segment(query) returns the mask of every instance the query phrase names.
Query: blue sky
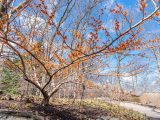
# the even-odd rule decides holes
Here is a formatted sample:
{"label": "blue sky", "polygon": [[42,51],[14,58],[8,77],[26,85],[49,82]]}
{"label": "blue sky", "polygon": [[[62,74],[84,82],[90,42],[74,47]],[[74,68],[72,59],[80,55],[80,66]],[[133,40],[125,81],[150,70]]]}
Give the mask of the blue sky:
{"label": "blue sky", "polygon": [[[141,20],[142,17],[139,10],[138,9],[138,4],[137,0],[116,0],[117,3],[123,4],[123,5],[125,9],[129,9],[130,12],[132,12],[128,15],[133,15],[134,17],[135,23],[140,20]],[[143,26],[145,30],[143,33],[146,35],[144,37],[148,39],[149,38],[154,36],[147,37],[149,36],[146,37],[146,36],[148,33],[152,33],[153,35],[153,33],[158,35],[160,32],[160,25],[155,21],[153,22],[148,22],[143,25]],[[113,23],[112,19],[114,19],[114,15],[113,17],[106,12],[106,16],[104,16],[102,20],[104,21],[104,25],[109,28],[111,33],[113,36],[113,38],[115,34],[112,28],[111,30],[111,27],[113,27]],[[153,67],[156,66],[155,63],[156,62],[150,62],[150,66],[152,66],[153,73],[150,73],[149,78],[150,78],[149,82],[151,85],[153,81],[154,80],[150,79],[156,76],[156,74],[152,74],[157,70],[153,70],[157,68]],[[149,12],[153,11],[153,7],[150,3],[149,1],[148,4],[147,13],[151,13]],[[111,8],[113,7],[113,1],[115,0],[109,0],[109,3],[106,3],[110,9]],[[147,62],[145,61],[149,62],[144,58],[139,58],[137,59],[141,60],[136,62],[142,63]],[[19,4],[22,0],[16,0],[15,4],[14,4],[15,6]],[[116,61],[114,59],[111,64],[111,66],[115,66],[116,65]],[[142,73],[139,77],[139,81],[141,81],[144,76]],[[149,56],[153,56],[152,55],[147,49],[146,51]],[[131,59],[133,58],[128,58],[123,62],[126,62],[130,60]],[[132,53],[134,54],[140,51],[133,51]],[[97,12],[93,13],[92,14],[96,16]],[[97,7],[100,8],[104,5],[103,4],[100,6]],[[71,22],[71,19],[67,20],[70,22]],[[62,13],[59,13],[59,17],[61,14]],[[101,38],[103,39],[103,35]],[[58,16],[57,19],[58,21]],[[127,24],[126,27],[127,29]],[[113,59],[112,57],[111,59]]]}
{"label": "blue sky", "polygon": [[[151,57],[151,60],[145,58],[139,57],[136,58],[137,62],[138,63],[145,64],[149,63],[149,72],[146,71],[148,75],[148,81],[146,81],[150,86],[151,88],[151,86],[158,78],[157,70],[155,61],[151,52],[147,49],[146,48],[143,52],[145,51],[146,55]],[[139,5],[138,4],[137,0],[116,0],[117,3],[123,4],[124,8],[129,10],[134,17],[135,23],[140,20],[141,20],[142,16],[138,8]],[[158,22],[156,21],[149,21],[142,25],[144,29],[143,36],[145,40],[147,40],[155,37],[155,33],[157,36],[160,32],[160,25],[156,23]],[[154,8],[150,1],[147,1],[148,7],[146,9],[147,14],[152,12],[154,9]],[[139,85],[145,78],[146,74],[143,72],[142,74],[138,75],[138,79]],[[116,66],[116,60],[113,60],[113,58],[111,58],[112,61],[110,65],[113,67],[114,66]],[[112,27],[112,22],[107,23],[108,20],[106,20],[107,27]],[[125,60],[124,59],[124,64],[125,63],[134,57],[130,57]],[[142,51],[132,51],[131,53],[135,54],[137,53],[141,53]],[[130,82],[131,78],[126,78],[124,82]],[[106,70],[101,73],[107,73],[108,69],[104,69]],[[108,19],[112,19],[110,16]],[[106,17],[102,18],[105,20]],[[153,34],[151,35],[149,37],[149,34]],[[113,34],[112,34],[113,36],[115,35]],[[109,31],[112,32],[114,31]],[[141,35],[142,37],[142,34]]]}

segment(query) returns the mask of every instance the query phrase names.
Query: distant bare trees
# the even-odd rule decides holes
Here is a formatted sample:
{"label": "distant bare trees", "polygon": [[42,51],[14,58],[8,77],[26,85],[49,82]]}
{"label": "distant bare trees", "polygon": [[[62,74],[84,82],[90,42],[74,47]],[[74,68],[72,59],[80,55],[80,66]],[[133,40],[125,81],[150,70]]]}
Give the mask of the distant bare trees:
{"label": "distant bare trees", "polygon": [[[115,4],[115,8],[108,10],[107,6],[102,7],[100,10],[96,6],[105,1],[102,0],[86,0],[85,2],[80,0],[62,0],[56,3],[48,0],[32,1],[28,0],[19,4],[19,6],[11,10],[11,16],[6,18],[2,10],[0,41],[8,50],[12,52],[12,56],[4,54],[7,68],[8,67],[16,69],[23,75],[23,80],[31,84],[31,87],[28,83],[26,90],[32,89],[36,91],[36,95],[40,95],[43,96],[43,105],[48,105],[50,99],[62,86],[66,86],[67,95],[68,92],[81,87],[82,91],[82,96],[84,95],[84,91],[86,84],[94,85],[90,80],[92,76],[89,76],[89,73],[93,74],[93,70],[96,74],[98,68],[102,69],[97,65],[101,65],[101,60],[106,61],[114,54],[118,53],[118,65],[116,75],[118,83],[120,87],[120,72],[122,59],[120,54],[127,50],[129,51],[136,46],[141,44],[140,36],[137,35],[143,30],[139,27],[146,21],[152,18],[159,9],[159,7],[155,6],[155,10],[147,15],[144,14],[145,8],[144,1],[140,1],[141,4],[140,9],[142,11],[143,18],[139,21],[135,23],[127,13],[128,11],[123,10],[123,6],[121,5]],[[116,17],[113,21],[114,27],[116,34],[112,35],[104,24],[102,17],[106,14],[105,9],[110,14]],[[122,29],[121,24],[125,22],[125,26],[130,26],[126,29]],[[122,37],[126,38],[120,42],[120,41]],[[92,14],[96,11],[97,15]],[[93,68],[97,68],[95,72]]]}

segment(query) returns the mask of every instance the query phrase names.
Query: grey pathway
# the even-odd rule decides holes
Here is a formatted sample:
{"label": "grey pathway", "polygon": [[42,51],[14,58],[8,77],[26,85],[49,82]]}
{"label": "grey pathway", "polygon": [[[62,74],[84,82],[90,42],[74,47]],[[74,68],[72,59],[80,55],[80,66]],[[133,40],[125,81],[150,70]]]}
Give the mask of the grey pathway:
{"label": "grey pathway", "polygon": [[135,111],[139,111],[137,112],[144,114],[148,117],[152,119],[150,120],[160,120],[160,109],[159,109],[152,107],[142,105],[128,102],[125,102],[113,101],[106,99],[103,98],[103,100],[104,100],[109,103],[118,105],[123,107],[127,109],[131,109]]}

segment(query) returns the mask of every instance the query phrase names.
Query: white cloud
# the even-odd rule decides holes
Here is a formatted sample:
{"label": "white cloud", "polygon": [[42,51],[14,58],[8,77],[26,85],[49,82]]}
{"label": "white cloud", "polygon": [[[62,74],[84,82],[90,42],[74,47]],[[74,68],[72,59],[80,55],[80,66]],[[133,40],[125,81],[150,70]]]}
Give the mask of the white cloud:
{"label": "white cloud", "polygon": [[115,1],[116,0],[108,0],[104,6],[105,6],[108,8],[106,9],[110,9]]}
{"label": "white cloud", "polygon": [[114,25],[114,21],[111,19],[106,23],[102,25],[106,28],[108,28],[106,29],[110,31],[108,32],[115,33]]}
{"label": "white cloud", "polygon": [[132,83],[132,76],[128,76],[130,77],[125,77],[121,78],[125,81],[124,82]]}

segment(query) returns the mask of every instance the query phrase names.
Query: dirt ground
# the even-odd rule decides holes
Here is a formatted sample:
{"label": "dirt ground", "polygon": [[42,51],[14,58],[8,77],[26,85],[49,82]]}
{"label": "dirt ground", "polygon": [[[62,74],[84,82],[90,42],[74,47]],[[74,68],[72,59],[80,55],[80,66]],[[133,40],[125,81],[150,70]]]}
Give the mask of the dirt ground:
{"label": "dirt ground", "polygon": [[[45,107],[40,105],[41,104],[31,103],[27,103],[11,100],[12,101],[2,100],[0,102],[0,108],[1,110],[5,109],[10,110],[9,112],[13,114],[15,114],[15,111],[19,112],[21,116],[25,116],[27,117],[26,113],[28,113],[28,116],[31,116],[35,118],[35,119],[50,120],[84,120],[91,119],[89,120],[101,118],[101,116],[107,116],[109,115],[107,111],[103,110],[104,109],[90,107],[86,106],[81,106],[81,107],[73,105],[50,105]],[[37,118],[33,116],[38,116]]]}

